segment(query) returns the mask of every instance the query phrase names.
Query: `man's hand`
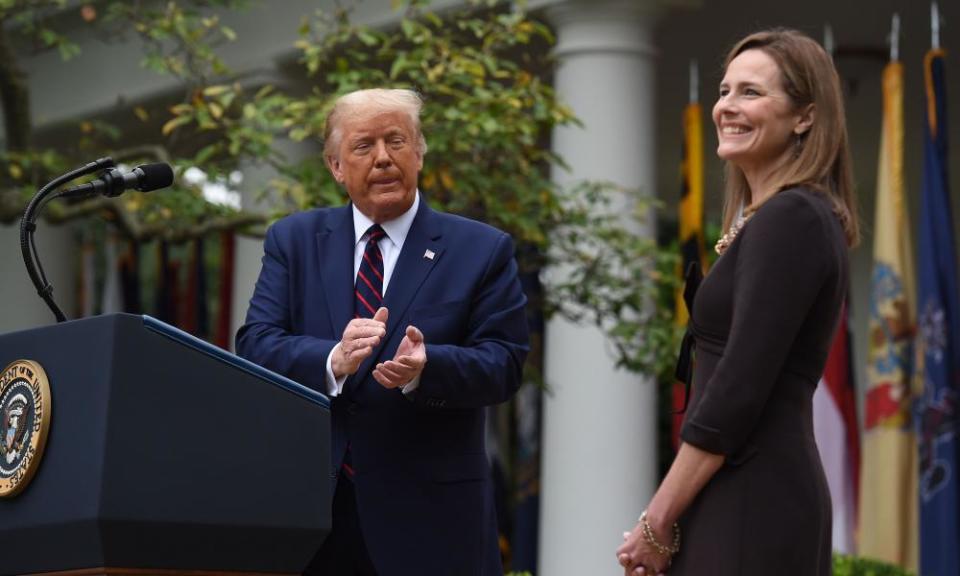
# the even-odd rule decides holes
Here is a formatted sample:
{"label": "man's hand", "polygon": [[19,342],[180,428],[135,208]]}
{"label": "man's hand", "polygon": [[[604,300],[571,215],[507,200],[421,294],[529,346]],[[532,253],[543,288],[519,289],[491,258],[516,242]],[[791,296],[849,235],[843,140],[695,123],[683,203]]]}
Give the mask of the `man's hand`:
{"label": "man's hand", "polygon": [[354,374],[362,363],[380,343],[386,332],[386,324],[388,316],[388,308],[382,307],[377,310],[373,318],[355,318],[349,322],[344,331],[343,336],[331,359],[331,368],[336,378]]}
{"label": "man's hand", "polygon": [[414,326],[408,326],[404,337],[399,346],[393,359],[379,364],[375,368],[372,373],[373,377],[384,387],[390,389],[403,387],[421,374],[427,360],[424,340],[422,332]]}

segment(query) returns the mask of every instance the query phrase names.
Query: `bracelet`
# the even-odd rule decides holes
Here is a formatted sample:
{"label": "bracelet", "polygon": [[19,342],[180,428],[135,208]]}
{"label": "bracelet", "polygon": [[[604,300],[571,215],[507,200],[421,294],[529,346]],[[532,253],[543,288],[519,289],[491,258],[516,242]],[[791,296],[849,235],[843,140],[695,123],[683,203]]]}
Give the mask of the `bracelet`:
{"label": "bracelet", "polygon": [[673,523],[673,540],[672,545],[668,546],[664,545],[657,541],[649,524],[646,518],[646,510],[644,510],[638,521],[641,527],[642,533],[646,542],[652,546],[659,554],[670,557],[678,553],[680,544],[680,529],[677,523]]}

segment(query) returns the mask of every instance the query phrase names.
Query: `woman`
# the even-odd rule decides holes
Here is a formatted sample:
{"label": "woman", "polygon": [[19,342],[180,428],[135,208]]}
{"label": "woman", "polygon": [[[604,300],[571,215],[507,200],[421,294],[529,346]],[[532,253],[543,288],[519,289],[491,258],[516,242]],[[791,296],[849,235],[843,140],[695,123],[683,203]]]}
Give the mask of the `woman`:
{"label": "woman", "polygon": [[727,57],[713,118],[718,133],[718,154],[727,164],[725,235],[716,247],[722,254],[695,294],[690,326],[696,342],[696,361],[689,405],[681,433],[682,444],[668,474],[616,555],[627,574],[652,574],[670,569],[671,575],[825,575],[831,573],[831,503],[812,429],[812,396],[820,378],[838,321],[848,281],[847,247],[857,243],[858,231],[840,83],[830,58],[818,44],[800,32],[779,29],[752,34],[736,44]]}

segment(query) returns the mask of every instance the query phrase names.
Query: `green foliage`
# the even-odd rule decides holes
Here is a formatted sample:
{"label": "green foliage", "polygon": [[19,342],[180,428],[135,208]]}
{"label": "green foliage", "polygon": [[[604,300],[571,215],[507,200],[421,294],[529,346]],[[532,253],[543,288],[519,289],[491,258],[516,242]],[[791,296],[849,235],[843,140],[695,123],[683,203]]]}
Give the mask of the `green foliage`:
{"label": "green foliage", "polygon": [[[536,74],[551,67],[545,48],[553,40],[547,26],[505,2],[470,2],[466,8],[446,15],[443,19],[415,3],[408,6],[396,28],[382,30],[351,24],[348,9],[331,13],[319,12],[303,23],[299,43],[305,67],[319,82],[316,99],[289,107],[292,139],[321,138],[326,114],[336,96],[357,89],[381,86],[407,87],[417,90],[426,101],[421,120],[429,148],[421,178],[421,188],[427,192],[431,202],[450,211],[482,219],[512,232],[519,243],[544,247],[548,238],[544,225],[557,219],[556,193],[546,168],[558,162],[546,145],[552,128],[575,121],[571,111],[556,100],[553,89]],[[342,201],[343,195],[322,169],[314,172],[322,181],[309,183],[303,196],[309,206]]]}
{"label": "green foliage", "polygon": [[845,555],[835,554],[833,558],[833,572],[834,576],[912,576],[912,573],[900,567],[875,560]]}
{"label": "green foliage", "polygon": [[[635,372],[660,375],[672,372],[680,330],[673,321],[673,294],[679,283],[675,271],[679,261],[679,251],[659,248],[653,240],[637,232],[658,204],[647,195],[620,189],[610,183],[582,183],[568,191],[564,203],[563,220],[553,224],[551,238],[552,264],[558,268],[556,278],[547,282],[552,290],[551,309],[575,321],[591,323],[606,332],[619,366]],[[626,217],[615,203],[625,200],[633,203],[632,212],[628,204]]]}
{"label": "green foliage", "polygon": [[[549,301],[534,303],[545,310],[601,327],[609,336],[617,364],[637,372],[660,372],[673,362],[676,338],[671,308],[656,305],[674,289],[675,251],[661,249],[637,232],[654,206],[649,197],[607,184],[586,182],[565,190],[553,183],[550,172],[564,169],[563,161],[550,150],[553,129],[578,123],[571,110],[558,100],[549,80],[554,65],[548,54],[554,39],[548,26],[530,15],[522,4],[503,0],[474,0],[440,15],[430,11],[422,1],[393,2],[400,20],[390,28],[375,28],[353,24],[348,6],[304,16],[297,31],[304,83],[313,87],[305,94],[266,84],[254,84],[232,73],[217,48],[236,39],[235,32],[222,24],[221,14],[246,4],[243,0],[171,0],[154,3],[103,2],[103,18],[88,10],[87,17],[114,35],[133,33],[146,49],[142,66],[178,80],[183,97],[170,105],[155,141],[178,170],[198,165],[214,180],[250,163],[271,166],[276,174],[269,191],[275,217],[310,207],[341,204],[346,196],[325,168],[320,150],[325,118],[335,98],[355,89],[384,86],[413,88],[423,96],[422,128],[429,146],[419,184],[431,204],[442,209],[486,221],[511,233],[518,243],[523,272],[553,271],[543,276]],[[249,223],[250,219],[204,202],[197,189],[179,186],[169,193],[132,197],[111,206],[122,211],[120,222],[136,221],[139,227],[127,229],[181,238],[207,230],[210,222]],[[76,150],[52,156],[5,158],[11,176],[17,173],[22,190],[35,189],[41,178],[88,157]],[[0,9],[38,23],[43,10],[65,7],[64,1],[0,1]],[[278,151],[283,140],[316,146],[316,154],[291,162]],[[88,144],[116,141],[108,126],[88,122]],[[152,114],[138,107],[133,112],[146,123]],[[30,169],[42,158],[44,173]]]}
{"label": "green foliage", "polygon": [[77,55],[80,50],[78,45],[49,24],[50,18],[65,9],[67,5],[67,0],[0,0],[0,24],[9,25],[11,30],[31,42],[34,49],[56,49],[64,60],[68,60]]}
{"label": "green foliage", "polygon": [[219,14],[213,10],[236,9],[244,7],[249,3],[245,0],[194,0],[190,2],[163,2],[151,3],[114,1],[108,4],[106,23],[117,27],[117,31],[132,27],[144,43],[145,49],[144,66],[161,74],[168,74],[200,85],[231,73],[215,49],[224,42],[233,42],[236,38],[236,32],[221,23]]}
{"label": "green foliage", "polygon": [[[408,4],[397,28],[384,30],[352,25],[348,10],[316,14],[302,23],[299,46],[305,67],[320,83],[312,98],[291,103],[286,108],[291,139],[322,138],[324,120],[335,96],[358,89],[382,86],[408,87],[417,90],[425,100],[421,123],[429,145],[420,183],[431,203],[449,211],[486,221],[511,233],[522,248],[519,254],[521,269],[528,271],[556,270],[542,277],[548,286],[545,310],[598,326],[609,335],[617,365],[639,372],[661,372],[674,361],[677,337],[670,309],[656,306],[662,293],[673,291],[675,253],[662,250],[638,233],[634,215],[614,214],[604,207],[625,197],[641,215],[653,207],[649,198],[605,183],[584,183],[564,191],[550,179],[550,168],[563,169],[563,161],[550,151],[549,136],[556,127],[578,123],[571,110],[561,103],[543,76],[553,70],[547,52],[554,39],[548,27],[512,3],[489,0],[469,2],[467,8],[438,16],[416,2]],[[345,196],[321,165],[319,157],[289,168],[277,186],[291,203],[303,207],[341,203]]]}

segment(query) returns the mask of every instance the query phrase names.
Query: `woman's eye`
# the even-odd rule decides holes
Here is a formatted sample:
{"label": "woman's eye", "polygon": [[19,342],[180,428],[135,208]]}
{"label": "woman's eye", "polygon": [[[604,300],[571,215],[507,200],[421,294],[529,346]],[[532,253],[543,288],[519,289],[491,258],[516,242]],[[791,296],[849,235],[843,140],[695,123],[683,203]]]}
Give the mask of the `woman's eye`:
{"label": "woman's eye", "polygon": [[725,87],[723,87],[719,89],[719,95],[721,98],[727,96],[729,93],[729,89]]}

